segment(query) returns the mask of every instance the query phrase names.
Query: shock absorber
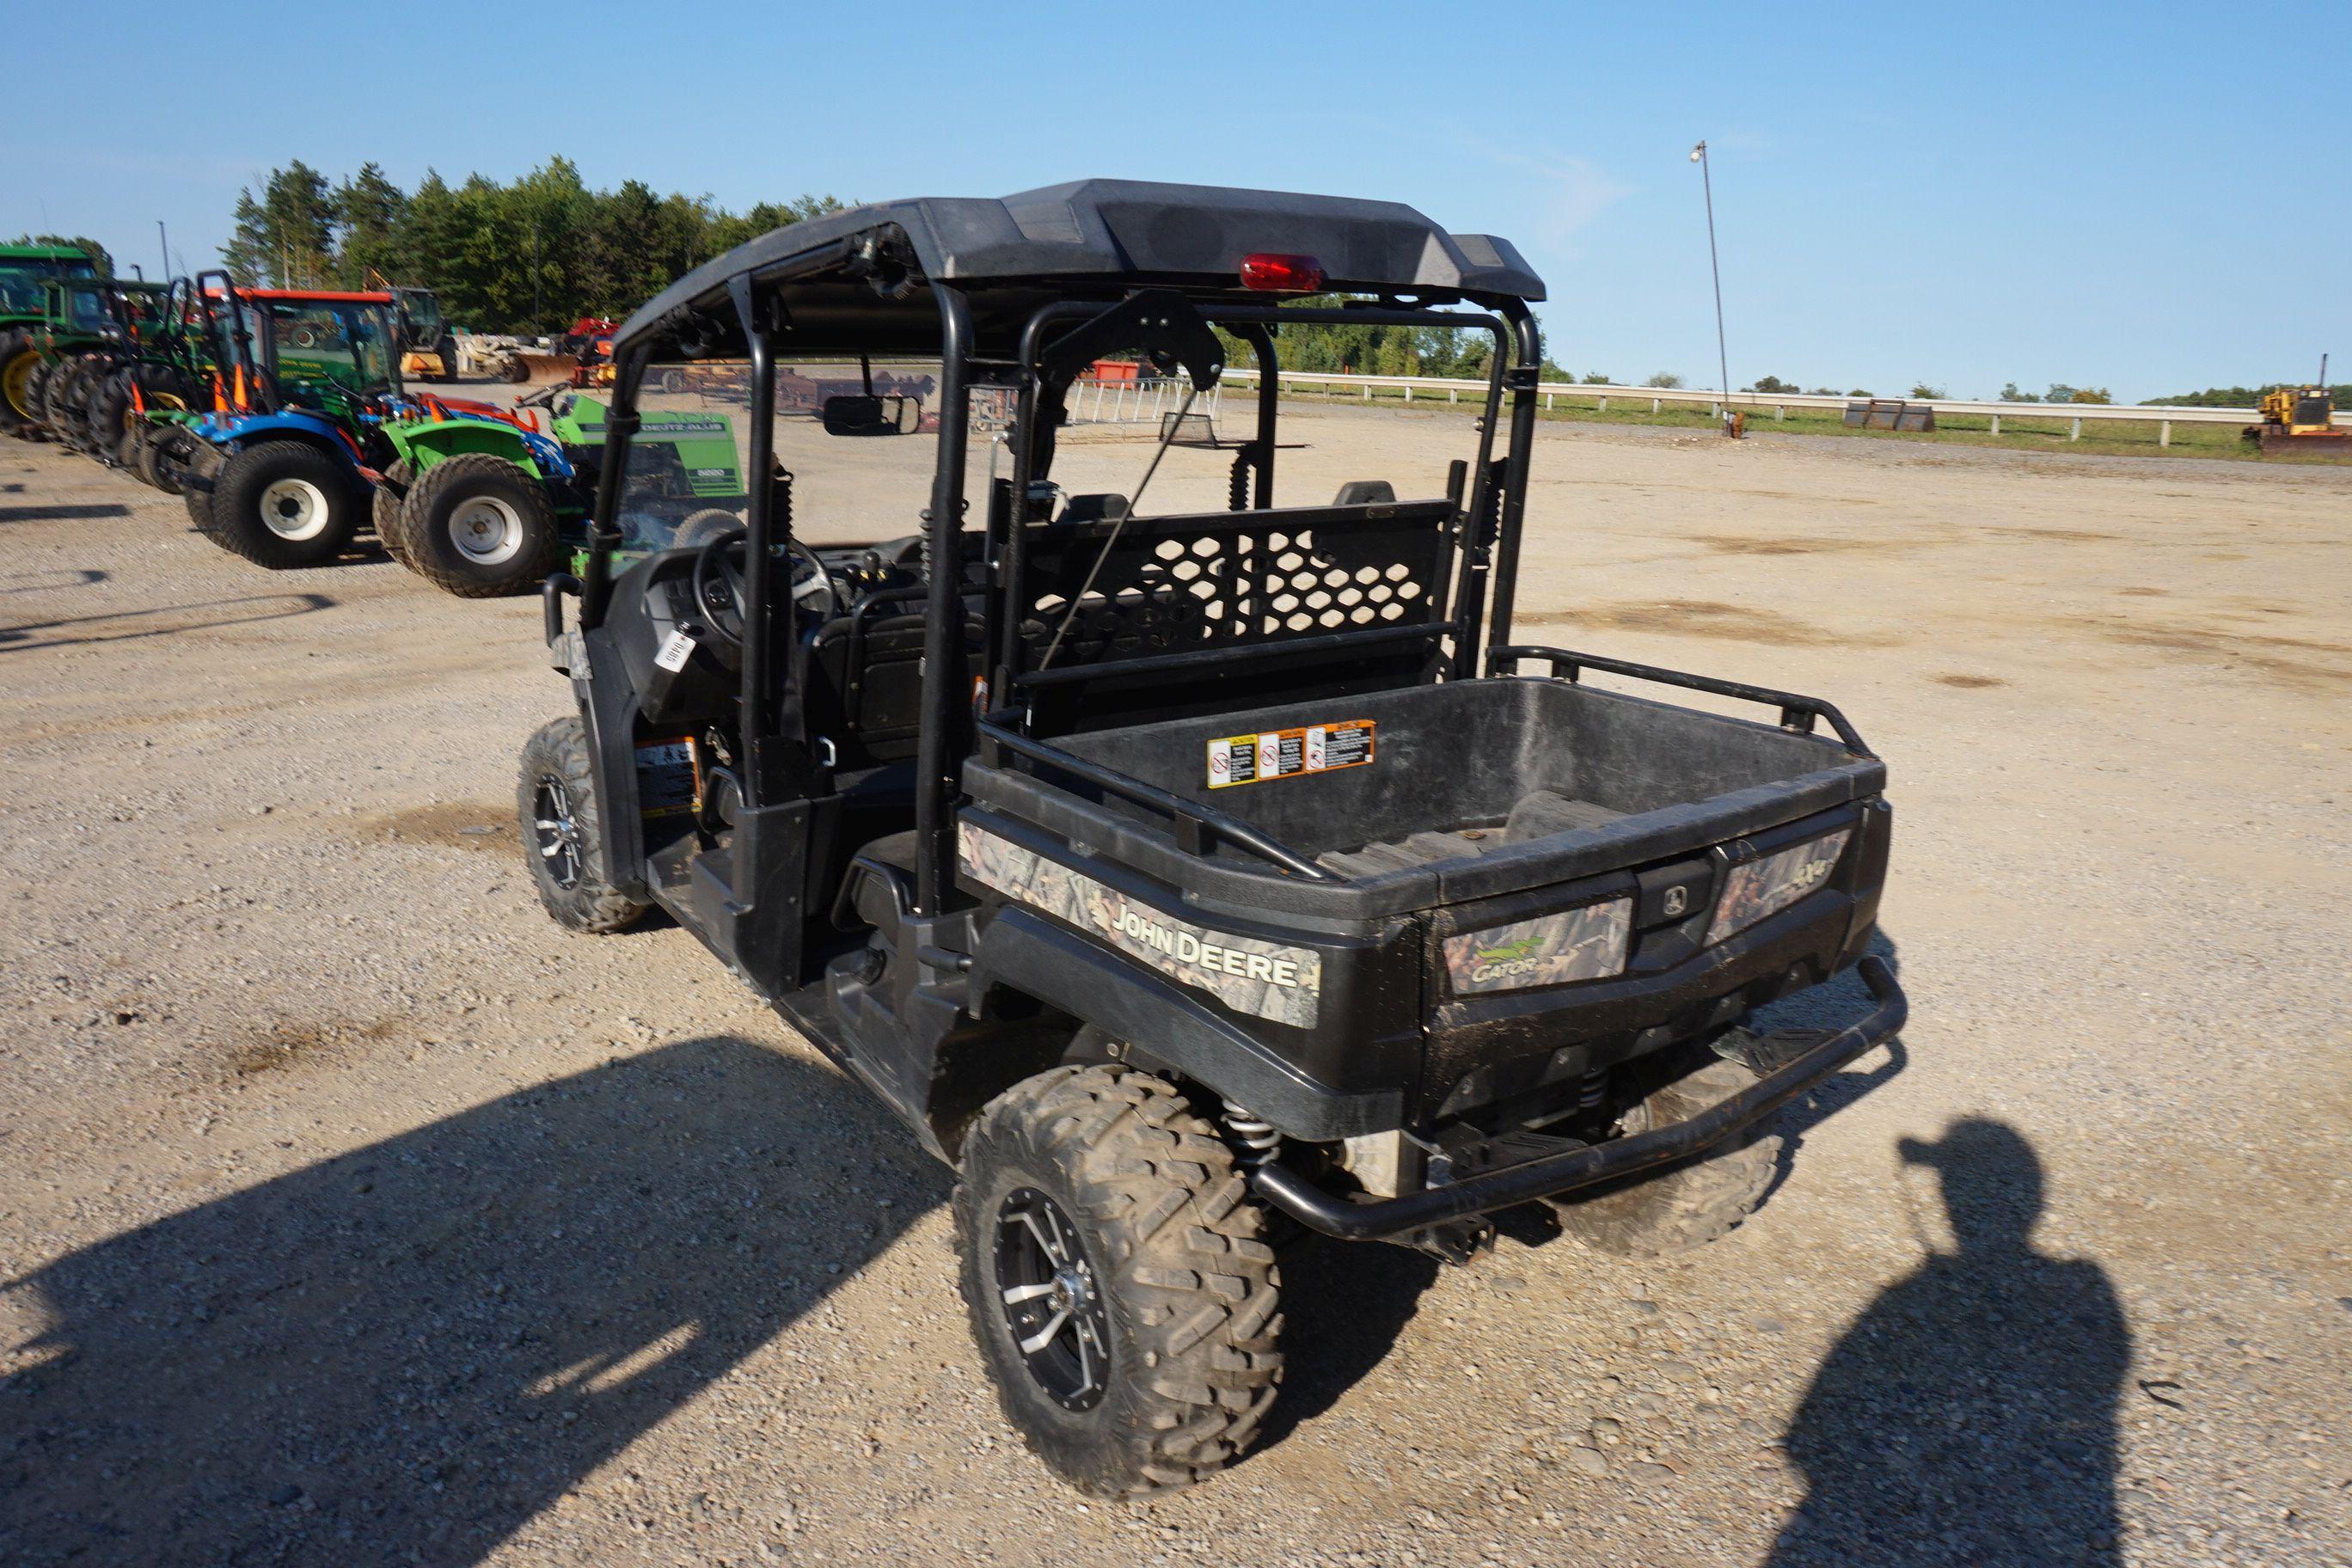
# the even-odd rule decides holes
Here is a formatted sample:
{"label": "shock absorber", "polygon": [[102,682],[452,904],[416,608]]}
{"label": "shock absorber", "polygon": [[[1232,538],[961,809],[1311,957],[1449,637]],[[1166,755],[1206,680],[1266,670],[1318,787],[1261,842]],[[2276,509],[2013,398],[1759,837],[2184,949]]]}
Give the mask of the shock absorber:
{"label": "shock absorber", "polygon": [[1588,1112],[1597,1110],[1603,1102],[1609,1074],[1608,1068],[1602,1068],[1587,1072],[1582,1079],[1580,1092],[1579,1110]]}
{"label": "shock absorber", "polygon": [[1230,1099],[1224,1099],[1223,1122],[1230,1137],[1240,1145],[1243,1163],[1253,1167],[1266,1163],[1278,1156],[1282,1136],[1273,1126]]}

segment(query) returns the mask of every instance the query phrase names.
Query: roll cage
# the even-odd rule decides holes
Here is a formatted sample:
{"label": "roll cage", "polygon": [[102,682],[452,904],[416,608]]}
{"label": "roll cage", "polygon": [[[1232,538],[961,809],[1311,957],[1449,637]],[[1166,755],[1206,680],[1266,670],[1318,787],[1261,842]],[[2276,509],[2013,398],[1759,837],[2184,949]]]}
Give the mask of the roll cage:
{"label": "roll cage", "polygon": [[372,330],[381,349],[381,368],[373,374],[362,368],[356,352],[353,356],[355,384],[335,386],[355,401],[373,395],[398,397],[404,391],[399,376],[401,326],[392,292],[259,289],[237,285],[226,272],[208,272],[198,276],[192,295],[215,363],[231,383],[232,397],[260,412],[278,413],[290,405],[282,372],[281,318],[288,310],[306,305],[323,306],[355,342],[362,338],[361,327]]}
{"label": "roll cage", "polygon": [[[915,915],[937,914],[954,867],[953,806],[964,757],[1009,751],[1172,817],[1180,842],[1197,854],[1219,838],[1308,879],[1324,876],[1239,821],[1080,762],[1048,739],[1146,710],[1169,716],[1229,706],[1231,689],[1328,695],[1477,676],[1480,649],[1507,645],[1541,347],[1532,310],[1543,286],[1504,240],[1447,234],[1406,206],[1330,198],[1097,180],[991,202],[917,201],[856,209],[778,230],[696,270],[637,312],[615,336],[615,395],[582,593],[583,627],[601,625],[609,604],[618,492],[649,363],[734,357],[750,363],[746,608],[740,708],[744,805],[759,809],[823,792],[830,764],[800,705],[806,659],[789,619],[789,503],[780,507],[773,436],[779,358],[921,356],[941,363],[938,445],[923,534],[924,654],[915,795]],[[1276,508],[1278,331],[1290,321],[1472,329],[1495,340],[1473,463],[1456,462],[1442,498],[1343,500],[1328,507]],[[1200,393],[1223,374],[1219,327],[1250,348],[1260,373],[1252,434],[1234,449],[1227,511],[1171,517],[1041,515],[1029,497],[1050,472],[1064,400],[1074,379],[1104,353],[1138,350]],[[975,389],[1012,392],[1011,477],[990,483],[978,533],[968,532],[967,448]],[[1282,581],[1409,572],[1414,608],[1276,610]],[[1285,305],[1244,273],[1265,261],[1313,264],[1314,292],[1354,296],[1337,305]],[[964,642],[976,616],[987,673],[970,685]]]}

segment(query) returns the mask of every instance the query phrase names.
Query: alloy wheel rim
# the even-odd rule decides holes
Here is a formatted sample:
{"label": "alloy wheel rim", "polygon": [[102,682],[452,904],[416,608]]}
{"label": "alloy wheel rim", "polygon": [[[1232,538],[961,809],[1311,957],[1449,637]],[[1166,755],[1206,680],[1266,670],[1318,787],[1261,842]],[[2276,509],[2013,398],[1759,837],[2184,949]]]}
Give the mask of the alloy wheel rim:
{"label": "alloy wheel rim", "polygon": [[1022,1187],[1008,1193],[997,1207],[994,1247],[994,1280],[1001,1311],[1014,1346],[1039,1387],[1066,1409],[1086,1410],[1099,1403],[1108,1387],[1109,1330],[1103,1293],[1070,1216],[1052,1197],[1034,1188]]}
{"label": "alloy wheel rim", "polygon": [[579,885],[583,861],[582,836],[562,780],[551,775],[542,777],[534,793],[534,839],[538,852],[555,885],[567,890]]}
{"label": "alloy wheel rim", "polygon": [[515,558],[522,549],[524,529],[518,509],[503,499],[490,495],[465,499],[451,513],[448,527],[451,540],[461,555],[471,564],[486,566],[502,565]]}
{"label": "alloy wheel rim", "polygon": [[38,359],[32,353],[19,354],[10,361],[0,374],[0,396],[4,396],[11,411],[21,418],[31,417],[27,389]]}
{"label": "alloy wheel rim", "polygon": [[290,476],[273,480],[261,494],[260,510],[263,522],[276,536],[299,542],[317,537],[326,529],[331,510],[323,489],[307,479]]}

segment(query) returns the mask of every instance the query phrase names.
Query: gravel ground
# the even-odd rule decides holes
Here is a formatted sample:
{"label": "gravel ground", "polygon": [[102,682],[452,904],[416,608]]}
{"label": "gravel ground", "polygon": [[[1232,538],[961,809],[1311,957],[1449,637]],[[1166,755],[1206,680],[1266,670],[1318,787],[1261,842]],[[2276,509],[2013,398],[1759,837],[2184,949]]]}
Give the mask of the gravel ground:
{"label": "gravel ground", "polygon": [[[1915,1006],[1902,1049],[1867,1057],[1787,1121],[1790,1168],[1758,1216],[1727,1241],[1674,1263],[1628,1266],[1523,1224],[1469,1271],[1387,1248],[1306,1246],[1285,1260],[1290,1377],[1269,1439],[1218,1483],[1142,1508],[1087,1505],[1053,1484],[1003,1427],[966,1338],[951,1278],[945,1173],[674,928],[595,942],[562,935],[536,909],[509,818],[515,749],[567,696],[540,659],[533,602],[457,603],[378,557],[268,576],[186,531],[179,504],[44,447],[0,446],[0,841],[11,910],[0,945],[0,1563],[502,1564],[855,1563],[2352,1563],[2352,1279],[2346,1222],[2347,750],[2352,750],[2352,472],[2039,457],[1823,438],[1715,438],[1547,423],[1537,462],[1520,633],[1829,695],[1890,760],[1899,825],[1885,928]],[[1431,475],[1465,443],[1459,414],[1313,410],[1282,460],[1303,497],[1354,477]],[[818,538],[905,531],[803,510]],[[1134,467],[1133,447],[1072,440],[1071,458]]]}

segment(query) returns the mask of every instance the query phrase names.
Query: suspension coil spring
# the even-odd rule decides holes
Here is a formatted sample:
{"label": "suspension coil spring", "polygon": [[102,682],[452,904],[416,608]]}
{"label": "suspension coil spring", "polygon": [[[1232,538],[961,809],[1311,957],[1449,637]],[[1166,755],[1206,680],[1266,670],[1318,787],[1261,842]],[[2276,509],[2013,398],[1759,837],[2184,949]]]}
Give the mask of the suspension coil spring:
{"label": "suspension coil spring", "polygon": [[1241,1146],[1241,1159],[1252,1167],[1266,1163],[1278,1156],[1282,1136],[1272,1125],[1229,1099],[1223,1100],[1223,1122],[1230,1137]]}
{"label": "suspension coil spring", "polygon": [[1588,1111],[1598,1109],[1603,1101],[1609,1073],[1606,1067],[1587,1072],[1582,1079],[1580,1093],[1580,1109]]}

